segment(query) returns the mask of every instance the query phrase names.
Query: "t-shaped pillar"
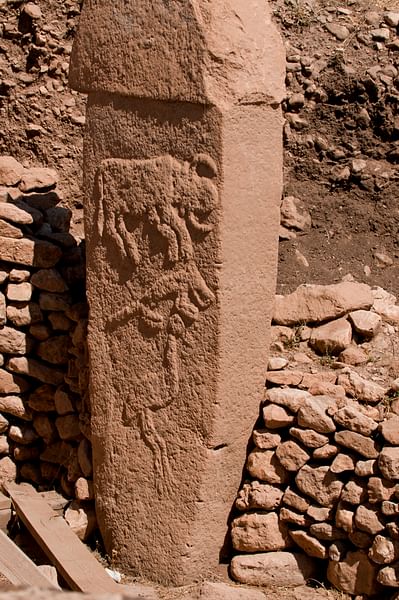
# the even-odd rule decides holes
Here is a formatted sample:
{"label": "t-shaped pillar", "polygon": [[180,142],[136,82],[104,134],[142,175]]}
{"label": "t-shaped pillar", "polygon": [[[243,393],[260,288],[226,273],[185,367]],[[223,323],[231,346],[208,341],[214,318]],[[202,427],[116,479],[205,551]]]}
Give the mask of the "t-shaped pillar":
{"label": "t-shaped pillar", "polygon": [[94,468],[97,515],[106,546],[126,571],[165,583],[184,584],[217,574],[219,562],[225,558],[229,516],[242,475],[248,441],[259,410],[266,367],[270,320],[275,290],[280,200],[282,185],[282,119],[279,105],[283,97],[284,51],[264,0],[86,0],[72,56],[70,78],[72,87],[89,94],[84,154],[85,222],[87,242],[88,295],[90,306],[89,338]]}

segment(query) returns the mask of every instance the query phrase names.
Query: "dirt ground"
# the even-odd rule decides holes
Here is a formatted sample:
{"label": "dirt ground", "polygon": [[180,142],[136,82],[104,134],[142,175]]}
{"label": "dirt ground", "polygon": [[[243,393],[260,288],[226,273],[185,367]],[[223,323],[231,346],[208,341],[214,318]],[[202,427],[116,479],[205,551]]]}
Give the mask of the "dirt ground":
{"label": "dirt ground", "polygon": [[[331,283],[350,273],[358,280],[381,286],[395,293],[399,293],[398,262],[398,157],[396,153],[399,137],[398,120],[399,80],[396,73],[399,62],[397,49],[375,41],[370,33],[383,23],[383,10],[399,11],[399,2],[372,2],[352,0],[272,0],[275,17],[282,31],[287,47],[287,60],[295,62],[300,55],[304,68],[287,76],[287,96],[297,93],[304,93],[305,104],[298,112],[305,124],[298,130],[285,131],[285,195],[295,195],[305,203],[312,216],[312,228],[292,240],[282,241],[280,247],[278,286],[281,293],[293,290],[301,283]],[[338,177],[346,167],[352,168],[354,158],[370,162],[362,176]],[[349,34],[344,40],[339,40],[326,29],[329,22],[347,27]],[[377,12],[377,20],[371,25],[368,18],[370,11]],[[385,255],[388,265],[375,258],[380,254]],[[366,120],[359,118],[361,109],[367,110]],[[382,78],[375,74],[379,67],[384,70]],[[294,251],[298,251],[306,260],[298,260]],[[390,29],[390,43],[395,37],[395,31]],[[285,103],[285,110],[293,112]]]}
{"label": "dirt ground", "polygon": [[[399,79],[397,75],[399,56],[397,49],[372,39],[370,32],[382,23],[384,10],[399,11],[399,2],[355,0],[270,0],[276,21],[281,29],[287,48],[287,58],[302,59],[302,69],[287,76],[287,98],[296,93],[304,94],[304,105],[291,111],[285,102],[284,110],[296,113],[304,122],[297,130],[285,126],[285,195],[295,195],[305,203],[312,216],[312,227],[291,240],[280,241],[278,292],[289,292],[304,282],[331,283],[350,273],[358,279],[399,292],[398,264],[399,252],[398,228],[399,212],[397,201],[399,182],[397,164],[399,157]],[[85,98],[67,88],[68,61],[81,7],[81,0],[37,0],[43,17],[32,21],[21,18],[22,0],[0,0],[0,18],[4,28],[0,44],[0,150],[32,165],[46,165],[57,168],[61,177],[60,185],[65,203],[73,209],[73,232],[83,237],[81,177],[82,135],[84,120]],[[341,173],[354,159],[370,161],[362,176],[341,177]],[[340,41],[326,29],[328,22],[346,26],[350,34]],[[379,14],[379,23],[369,24],[366,13],[374,10]],[[379,65],[384,71],[382,79],[368,71]],[[369,119],[359,120],[360,109],[366,109]],[[390,27],[390,42],[395,38],[395,31]],[[389,257],[381,263],[375,254]]]}
{"label": "dirt ground", "polygon": [[[389,41],[377,41],[371,33],[384,22],[383,11],[399,11],[399,1],[337,0],[270,0],[276,21],[281,29],[287,48],[287,58],[293,70],[287,72],[287,98],[283,111],[297,116],[285,128],[284,194],[300,197],[312,217],[312,227],[280,243],[278,291],[285,294],[303,283],[334,283],[350,272],[355,278],[399,294],[399,202],[399,48],[393,43],[396,38],[395,27],[389,26]],[[41,18],[32,21],[21,16],[23,0],[0,0],[0,154],[9,154],[30,165],[49,166],[58,169],[64,204],[73,209],[73,233],[83,237],[81,175],[85,98],[68,88],[67,79],[69,57],[82,3],[78,0],[35,0],[42,13]],[[337,592],[309,588],[305,591],[280,590],[268,593],[268,600],[337,600],[345,597]],[[340,40],[327,29],[329,23],[346,27],[349,35]],[[303,102],[290,104],[289,99],[295,94],[303,94]],[[377,19],[371,23],[368,13],[377,12]]]}

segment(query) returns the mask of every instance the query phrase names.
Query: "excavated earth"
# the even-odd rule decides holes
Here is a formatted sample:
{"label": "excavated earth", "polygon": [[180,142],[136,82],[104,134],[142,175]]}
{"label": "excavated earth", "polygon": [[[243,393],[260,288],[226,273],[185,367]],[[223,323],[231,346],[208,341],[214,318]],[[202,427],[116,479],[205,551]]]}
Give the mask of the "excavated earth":
{"label": "excavated earth", "polygon": [[[269,0],[286,44],[287,60],[287,96],[283,104],[285,156],[278,280],[278,293],[286,295],[304,283],[329,284],[355,279],[399,296],[398,260],[399,256],[398,226],[399,158],[399,0],[341,0]],[[11,155],[26,167],[50,167],[60,174],[57,189],[62,205],[72,210],[71,232],[78,240],[83,238],[83,201],[81,187],[82,136],[85,119],[85,97],[69,89],[67,83],[69,58],[83,0],[0,0],[0,155]],[[387,387],[397,376],[398,359],[397,324],[388,319],[382,348],[361,348],[372,357],[357,368],[362,376]],[[346,598],[345,594],[333,590],[299,588],[266,593],[267,600],[314,600]],[[274,356],[289,361],[290,370],[307,351],[300,335],[305,323],[300,323],[291,340],[273,348]],[[306,369],[312,370],[316,361],[323,371],[337,370],[329,353],[321,358],[308,360]],[[193,598],[192,589],[181,590],[181,598]],[[171,598],[168,591],[158,590],[163,598]]]}

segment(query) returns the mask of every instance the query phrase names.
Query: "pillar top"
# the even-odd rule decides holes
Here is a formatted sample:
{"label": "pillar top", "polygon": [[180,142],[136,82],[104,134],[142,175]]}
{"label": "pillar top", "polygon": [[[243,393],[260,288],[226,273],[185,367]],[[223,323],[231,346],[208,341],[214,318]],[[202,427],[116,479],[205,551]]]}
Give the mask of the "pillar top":
{"label": "pillar top", "polygon": [[284,83],[283,79],[285,56],[281,39],[271,19],[270,10],[266,0],[111,0],[85,0],[78,32],[73,49],[70,68],[70,83],[72,88],[85,93],[100,92],[157,100],[190,102],[220,106],[236,104],[279,104],[284,96]]}

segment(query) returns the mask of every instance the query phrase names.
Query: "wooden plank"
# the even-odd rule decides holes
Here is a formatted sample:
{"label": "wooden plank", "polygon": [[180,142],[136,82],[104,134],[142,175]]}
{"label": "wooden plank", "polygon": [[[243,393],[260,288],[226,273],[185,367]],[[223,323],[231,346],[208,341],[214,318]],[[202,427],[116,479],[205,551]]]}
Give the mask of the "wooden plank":
{"label": "wooden plank", "polygon": [[57,515],[40,495],[32,488],[11,483],[4,485],[6,491],[10,496],[13,504],[18,515],[72,590],[90,593],[120,593],[120,588],[109,576],[87,548],[74,533],[62,517]]}
{"label": "wooden plank", "polygon": [[18,546],[0,530],[0,571],[13,585],[22,585],[44,589],[59,589],[58,586],[54,585],[18,547]]}

